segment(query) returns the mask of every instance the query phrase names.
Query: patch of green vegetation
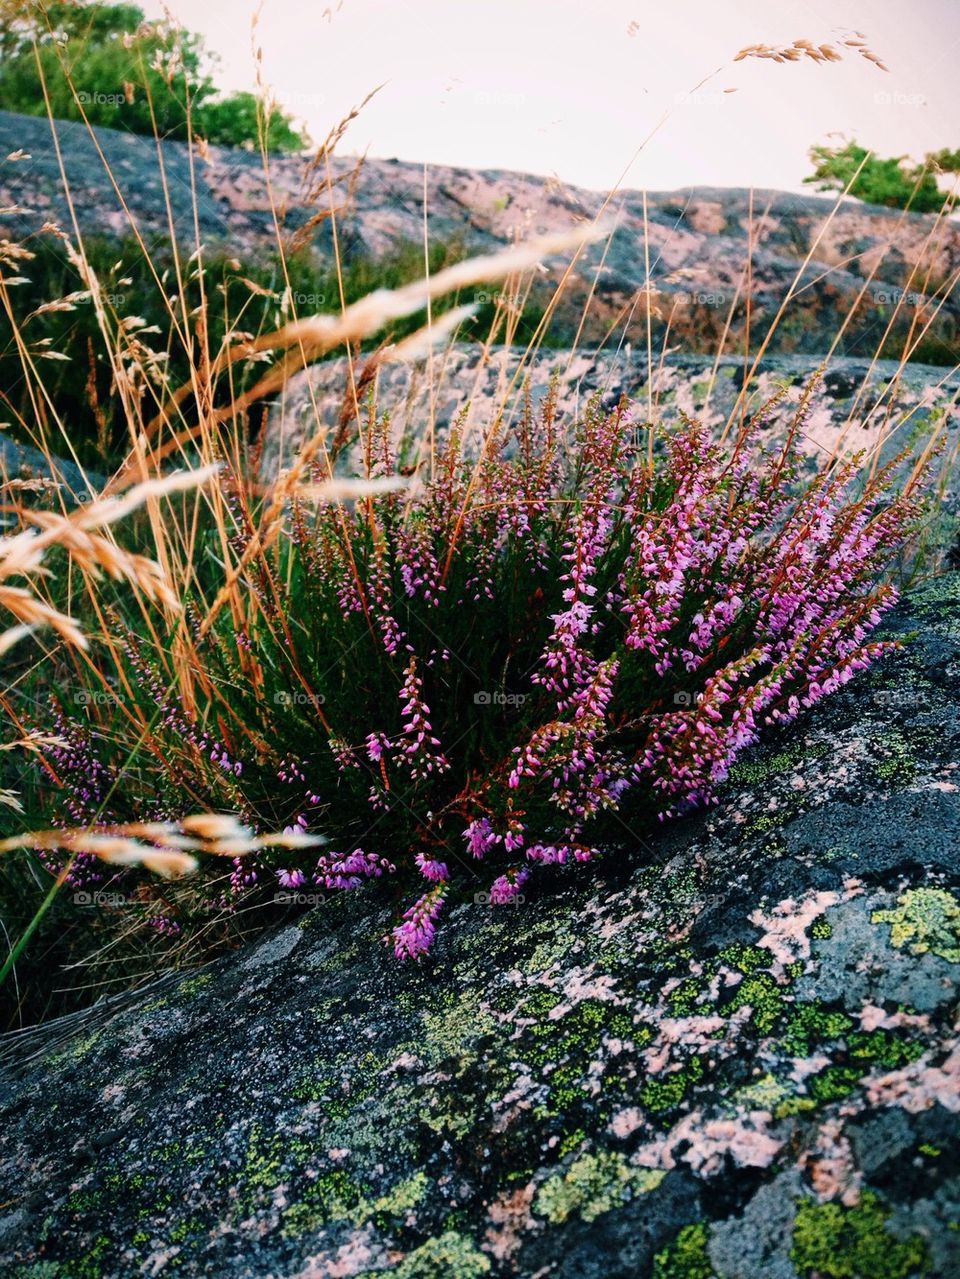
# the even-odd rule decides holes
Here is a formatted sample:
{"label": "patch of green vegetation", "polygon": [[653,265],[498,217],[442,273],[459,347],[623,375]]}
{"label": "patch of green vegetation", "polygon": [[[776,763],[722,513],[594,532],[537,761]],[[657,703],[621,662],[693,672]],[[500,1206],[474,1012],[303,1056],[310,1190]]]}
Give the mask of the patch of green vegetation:
{"label": "patch of green vegetation", "polygon": [[746,974],[754,973],[757,969],[768,967],[771,959],[770,952],[758,946],[736,942],[726,947],[720,951],[718,957],[721,963],[727,967]]}
{"label": "patch of green vegetation", "polygon": [[365,1203],[364,1188],[358,1185],[349,1174],[341,1170],[333,1170],[324,1173],[308,1185],[299,1200],[289,1206],[283,1214],[282,1233],[285,1238],[296,1238],[330,1221],[337,1220],[350,1220],[361,1204]]}
{"label": "patch of green vegetation", "polygon": [[871,916],[872,923],[887,923],[891,925],[890,944],[899,949],[905,948],[913,955],[918,956],[929,952],[952,963],[960,963],[960,905],[953,893],[940,889],[920,888],[907,890],[899,899],[897,909],[874,911]]}
{"label": "patch of green vegetation", "polygon": [[829,1279],[905,1279],[910,1274],[926,1271],[928,1264],[926,1243],[917,1234],[903,1240],[891,1234],[887,1227],[889,1211],[875,1193],[865,1190],[859,1204],[853,1207],[845,1207],[837,1203],[820,1204],[809,1198],[799,1201],[794,1230],[791,1258],[800,1273],[805,1276],[817,1275]]}
{"label": "patch of green vegetation", "polygon": [[812,1097],[819,1103],[826,1103],[842,1099],[854,1091],[863,1076],[863,1068],[854,1066],[831,1065],[810,1079],[807,1086]]}
{"label": "patch of green vegetation", "polygon": [[667,1006],[672,1017],[683,1017],[692,1015],[703,993],[702,984],[693,978],[688,978],[672,990],[667,997]]}
{"label": "patch of green vegetation", "polygon": [[945,150],[928,154],[919,162],[906,156],[880,157],[851,139],[836,147],[823,144],[811,146],[809,155],[815,171],[803,181],[816,184],[818,191],[844,191],[868,203],[920,212],[940,212],[947,197],[938,188],[936,173],[945,169],[952,171],[956,168],[956,154]]}
{"label": "patch of green vegetation", "polygon": [[461,993],[451,993],[444,1006],[436,1012],[426,1012],[423,1017],[425,1035],[420,1050],[429,1066],[450,1058],[466,1059],[472,1057],[468,1047],[477,1037],[495,1029],[496,1023],[489,1013],[482,1011],[477,993],[469,990]]}
{"label": "patch of green vegetation", "polygon": [[747,829],[749,833],[758,834],[766,833],[774,830],[781,826],[788,814],[778,812],[777,814],[765,813],[753,819],[748,825]]}
{"label": "patch of green vegetation", "polygon": [[534,991],[523,1001],[518,1013],[522,1019],[534,1018],[533,1024],[526,1026],[520,1056],[532,1067],[543,1071],[549,1087],[549,1105],[538,1110],[541,1118],[551,1113],[563,1115],[582,1098],[582,1082],[605,1037],[628,1040],[639,1046],[650,1042],[654,1033],[646,1024],[635,1025],[632,1015],[601,1000],[585,999],[559,1017],[550,1017],[551,1012],[563,1001],[555,993],[541,988]]}
{"label": "patch of green vegetation", "polygon": [[813,923],[810,932],[811,938],[815,940],[826,940],[833,936],[833,926],[824,918],[820,918]]}
{"label": "patch of green vegetation", "polygon": [[200,973],[182,981],[178,987],[178,996],[186,998],[192,997],[208,985],[213,979],[212,974],[208,973]]}
{"label": "patch of green vegetation", "polygon": [[685,1069],[681,1069],[647,1080],[640,1091],[641,1102],[646,1109],[652,1113],[657,1114],[673,1109],[680,1105],[690,1088],[703,1077],[703,1060],[698,1056],[694,1056]]}
{"label": "patch of green vegetation", "polygon": [[768,1073],[759,1080],[738,1090],[733,1098],[737,1104],[748,1109],[759,1109],[774,1112],[791,1094],[790,1089],[772,1074]]}
{"label": "patch of green vegetation", "polygon": [[104,1259],[114,1247],[114,1241],[108,1235],[99,1235],[89,1250],[84,1256],[69,1260],[62,1269],[63,1274],[71,1276],[71,1279],[101,1279],[106,1269]]}
{"label": "patch of green vegetation", "polygon": [[476,1279],[491,1272],[491,1263],[489,1258],[477,1250],[469,1238],[457,1232],[448,1230],[437,1238],[431,1239],[407,1255],[399,1265],[387,1271],[380,1271],[370,1275],[368,1279],[435,1279],[442,1275],[446,1279]]}
{"label": "patch of green vegetation", "polygon": [[204,1229],[203,1223],[195,1219],[186,1219],[175,1226],[169,1231],[168,1238],[170,1242],[177,1244],[182,1243],[191,1236],[202,1233]]}
{"label": "patch of green vegetation", "polygon": [[566,1173],[553,1176],[540,1187],[533,1205],[534,1211],[544,1216],[553,1224],[561,1224],[576,1214],[589,1223],[604,1213],[622,1205],[635,1196],[655,1189],[666,1175],[665,1171],[632,1168],[618,1151],[584,1155],[573,1163]]}
{"label": "patch of green vegetation", "polygon": [[781,1119],[805,1113],[816,1109],[817,1103],[810,1097],[794,1096],[786,1099],[778,1105],[774,1113],[775,1119]]}
{"label": "patch of green vegetation", "polygon": [[918,1146],[918,1152],[928,1157],[935,1158],[939,1157],[942,1153],[941,1149],[929,1143],[924,1142]]}
{"label": "patch of green vegetation", "polygon": [[919,1058],[924,1053],[924,1044],[918,1039],[912,1039],[881,1029],[869,1032],[857,1032],[847,1036],[847,1046],[850,1056],[868,1061],[889,1070],[899,1069]]}
{"label": "patch of green vegetation", "polygon": [[[87,1036],[77,1038],[68,1044],[64,1049],[52,1055],[49,1060],[51,1065],[59,1065],[80,1060],[91,1050],[100,1039],[102,1031],[98,1030]],[[143,1010],[148,1011],[149,1005]]]}
{"label": "patch of green vegetation", "polygon": [[682,1227],[672,1244],[654,1257],[653,1279],[715,1279],[715,1272],[708,1256],[709,1228],[705,1221]]}
{"label": "patch of green vegetation", "polygon": [[917,773],[917,764],[910,747],[903,735],[894,731],[886,734],[875,742],[883,757],[874,767],[875,774],[882,780],[906,785],[913,781]]}
{"label": "patch of green vegetation", "polygon": [[783,989],[769,972],[759,971],[746,976],[734,989],[727,1008],[730,1012],[749,1005],[751,1009],[751,1020],[761,1034],[769,1034],[779,1019],[784,1010],[784,994]]}
{"label": "patch of green vegetation", "polygon": [[843,1012],[826,1009],[818,999],[810,1002],[796,1004],[791,1011],[780,1042],[785,1052],[794,1057],[808,1057],[814,1046],[840,1037],[852,1028],[854,1022]]}

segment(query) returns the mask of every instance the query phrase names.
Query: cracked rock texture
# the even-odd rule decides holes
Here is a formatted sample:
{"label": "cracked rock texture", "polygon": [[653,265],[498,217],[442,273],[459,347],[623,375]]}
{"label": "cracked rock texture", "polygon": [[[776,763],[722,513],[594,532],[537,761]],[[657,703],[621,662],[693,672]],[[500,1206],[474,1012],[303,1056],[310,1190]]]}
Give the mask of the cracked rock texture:
{"label": "cracked rock texture", "polygon": [[718,806],[703,815],[634,837],[597,867],[558,871],[515,907],[461,904],[426,963],[399,965],[380,942],[390,911],[376,891],[346,895],[290,922],[251,949],[69,1021],[51,1049],[49,1028],[0,1044],[0,1274],[35,1279],[163,1274],[325,1279],[344,1276],[719,1279],[900,1279],[960,1276],[960,1042],[957,1025],[960,930],[957,847],[960,830],[960,577],[915,588],[884,625],[906,647],[740,762]]}

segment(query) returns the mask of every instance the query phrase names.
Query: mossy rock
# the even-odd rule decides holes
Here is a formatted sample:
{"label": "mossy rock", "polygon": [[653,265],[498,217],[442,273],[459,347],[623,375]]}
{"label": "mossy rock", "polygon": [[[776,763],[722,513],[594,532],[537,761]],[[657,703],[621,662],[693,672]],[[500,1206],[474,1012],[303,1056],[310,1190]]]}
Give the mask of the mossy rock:
{"label": "mossy rock", "polygon": [[[376,889],[331,901],[236,956],[0,1045],[0,1275],[52,1279],[149,1274],[209,1275],[600,1279],[654,1275],[659,1279],[906,1279],[960,1275],[960,1051],[954,1018],[960,974],[958,881],[960,698],[960,583],[953,577],[909,595],[885,624],[887,636],[912,636],[907,648],[748,755],[716,808],[611,852],[599,865],[544,875],[519,907],[459,906],[423,964],[399,965],[380,943],[392,906]],[[894,727],[911,767],[878,769]],[[755,819],[765,814],[777,823],[777,853]],[[896,725],[879,689],[900,696]]]}

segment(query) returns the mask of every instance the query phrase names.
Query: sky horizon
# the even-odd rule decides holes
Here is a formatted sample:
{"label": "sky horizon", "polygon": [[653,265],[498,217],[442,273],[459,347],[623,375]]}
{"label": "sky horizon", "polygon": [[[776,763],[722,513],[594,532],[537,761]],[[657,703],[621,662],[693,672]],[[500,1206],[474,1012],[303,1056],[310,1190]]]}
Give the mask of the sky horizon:
{"label": "sky horizon", "polygon": [[[509,169],[557,177],[566,183],[603,190],[617,184],[662,191],[682,186],[767,187],[803,191],[810,146],[850,137],[884,155],[914,154],[960,144],[952,66],[960,43],[960,4],[945,0],[835,0],[831,3],[787,0],[730,0],[720,13],[712,0],[676,0],[669,6],[626,0],[599,0],[591,10],[573,0],[416,0],[401,7],[382,0],[331,0],[307,11],[294,0],[263,0],[256,28],[263,77],[281,104],[319,140],[372,90],[382,86],[351,126],[338,151],[430,164]],[[140,0],[149,18],[161,16],[166,6],[220,57],[217,81],[228,90],[252,89],[256,79],[251,23],[258,8],[253,0]],[[841,48],[843,37],[858,29],[891,70],[883,72],[851,49],[839,64],[733,62],[737,50],[750,43],[787,44],[800,37]]]}

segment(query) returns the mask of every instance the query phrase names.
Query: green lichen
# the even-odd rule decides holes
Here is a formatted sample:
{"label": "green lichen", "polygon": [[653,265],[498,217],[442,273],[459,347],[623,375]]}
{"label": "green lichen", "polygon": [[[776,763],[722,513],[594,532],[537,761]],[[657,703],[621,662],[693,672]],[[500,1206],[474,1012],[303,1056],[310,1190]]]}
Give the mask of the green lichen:
{"label": "green lichen", "polygon": [[761,1034],[769,1034],[781,1016],[784,1006],[784,991],[769,972],[759,971],[745,977],[734,990],[729,1005],[731,1011],[748,1006],[751,1010],[751,1020]]}
{"label": "green lichen", "polygon": [[876,744],[883,757],[875,766],[875,773],[881,780],[899,783],[905,785],[913,781],[917,773],[917,764],[909,745],[900,732],[889,732],[879,739]]}
{"label": "green lichen", "polygon": [[871,916],[872,923],[886,923],[891,925],[890,943],[899,950],[905,948],[913,955],[918,956],[929,952],[952,963],[960,963],[960,904],[952,893],[939,889],[920,888],[907,890],[899,899],[897,909],[874,911]]}
{"label": "green lichen", "polygon": [[685,1069],[676,1070],[658,1077],[647,1080],[640,1092],[642,1104],[651,1113],[658,1114],[675,1108],[681,1104],[690,1088],[702,1078],[704,1066],[700,1056],[694,1056]]}
{"label": "green lichen", "polygon": [[829,939],[833,934],[833,930],[832,926],[824,917],[815,921],[811,928],[811,938],[817,940],[822,940]]}
{"label": "green lichen", "polygon": [[799,1201],[794,1229],[791,1258],[802,1276],[822,1276],[826,1279],[905,1279],[909,1275],[925,1271],[928,1263],[926,1244],[920,1236],[914,1235],[906,1239],[897,1238],[887,1228],[889,1211],[875,1193],[865,1190],[859,1204],[853,1207],[845,1207],[837,1203],[820,1204],[809,1198]]}
{"label": "green lichen", "polygon": [[477,1250],[469,1238],[454,1231],[448,1231],[435,1239],[431,1239],[407,1255],[399,1265],[387,1271],[380,1271],[370,1275],[368,1279],[436,1279],[442,1275],[446,1279],[476,1279],[491,1272],[490,1259]]}
{"label": "green lichen", "polygon": [[709,1228],[705,1221],[682,1227],[672,1244],[655,1256],[652,1279],[715,1279],[715,1273],[708,1254]]}
{"label": "green lichen", "polygon": [[462,994],[450,996],[444,1007],[435,1012],[426,1012],[423,1016],[425,1036],[420,1051],[428,1065],[434,1065],[445,1059],[458,1058],[464,1061],[472,1057],[469,1046],[478,1037],[495,1029],[495,1022],[488,1012],[481,1008],[479,999],[475,992],[469,990]]}
{"label": "green lichen", "polygon": [[718,957],[721,963],[727,967],[745,974],[753,973],[758,969],[768,967],[770,962],[770,952],[756,945],[735,942],[720,951]]}
{"label": "green lichen", "polygon": [[291,1204],[284,1213],[282,1231],[284,1238],[297,1238],[314,1230],[330,1221],[341,1220],[352,1220],[357,1213],[363,1222],[367,1219],[366,1204],[363,1187],[359,1186],[348,1173],[341,1170],[333,1170],[323,1174],[307,1186],[298,1202]]}
{"label": "green lichen", "polygon": [[799,1096],[794,1096],[786,1099],[778,1105],[774,1113],[777,1120],[805,1113],[816,1109],[817,1103],[811,1098]]}
{"label": "green lichen", "polygon": [[852,1028],[853,1022],[846,1014],[825,1008],[820,1000],[796,1004],[790,1014],[781,1042],[782,1047],[787,1054],[794,1057],[808,1057],[815,1046],[839,1038]]}
{"label": "green lichen", "polygon": [[877,1066],[889,1070],[899,1069],[918,1059],[924,1053],[925,1045],[920,1039],[913,1039],[882,1029],[869,1032],[857,1032],[847,1036],[847,1048],[851,1057],[868,1061]]}
{"label": "green lichen", "polygon": [[[368,1215],[384,1214],[391,1217],[397,1217],[417,1207],[424,1199],[429,1186],[429,1180],[424,1173],[420,1172],[400,1182],[384,1195],[379,1197],[370,1207]],[[354,1214],[355,1221],[359,1212]]]}
{"label": "green lichen", "polygon": [[667,998],[667,1006],[672,1017],[685,1017],[693,1014],[700,999],[704,992],[702,986],[696,979],[688,978],[671,991]]}
{"label": "green lichen", "polygon": [[842,1099],[854,1091],[864,1074],[863,1067],[837,1065],[831,1065],[810,1079],[807,1086],[812,1097],[819,1103],[827,1103]]}
{"label": "green lichen", "polygon": [[540,1187],[533,1205],[534,1210],[554,1224],[561,1224],[576,1214],[589,1223],[601,1215],[627,1202],[635,1196],[655,1189],[666,1175],[664,1171],[632,1168],[618,1151],[585,1155],[574,1162],[565,1174],[553,1176]]}
{"label": "green lichen", "polygon": [[199,973],[180,982],[177,992],[178,996],[188,998],[192,997],[205,987],[210,984],[213,979],[212,974],[208,973]]}
{"label": "green lichen", "polygon": [[734,1100],[736,1104],[750,1110],[758,1109],[772,1112],[791,1095],[790,1089],[773,1075],[769,1073],[756,1082],[740,1089],[735,1093]]}

